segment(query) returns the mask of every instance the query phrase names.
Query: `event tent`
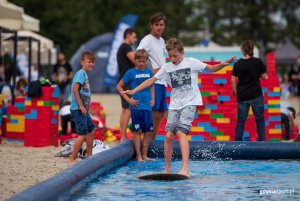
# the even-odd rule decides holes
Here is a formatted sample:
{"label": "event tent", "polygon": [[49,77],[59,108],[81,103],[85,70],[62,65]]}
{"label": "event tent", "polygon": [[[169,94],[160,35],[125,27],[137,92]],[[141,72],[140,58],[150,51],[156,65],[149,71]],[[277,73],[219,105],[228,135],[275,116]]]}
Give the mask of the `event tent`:
{"label": "event tent", "polygon": [[275,54],[276,52],[276,63],[279,64],[286,64],[284,65],[294,64],[296,63],[296,59],[299,55],[300,57],[300,49],[295,46],[290,40],[286,40],[286,42],[281,45],[277,48]]}

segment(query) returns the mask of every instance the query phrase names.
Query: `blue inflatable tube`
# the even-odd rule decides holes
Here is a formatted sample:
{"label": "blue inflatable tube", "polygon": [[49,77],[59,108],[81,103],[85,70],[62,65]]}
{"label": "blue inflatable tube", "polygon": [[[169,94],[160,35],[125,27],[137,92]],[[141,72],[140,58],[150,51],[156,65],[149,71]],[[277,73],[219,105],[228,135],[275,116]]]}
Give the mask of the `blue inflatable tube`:
{"label": "blue inflatable tube", "polygon": [[[102,152],[82,161],[51,178],[33,186],[17,194],[9,199],[9,201],[41,201],[64,200],[70,198],[71,195],[80,189],[84,189],[90,181],[97,178],[102,174],[113,168],[123,164],[130,160],[134,154],[133,144],[132,141],[123,141],[115,147],[106,151]],[[205,141],[190,141],[190,156],[191,160],[258,160],[281,159],[300,159],[300,143],[265,142],[227,142]],[[151,141],[149,149],[149,156],[163,158],[164,148],[164,141]],[[178,141],[175,141],[173,147],[173,159],[181,159],[180,147]]]}
{"label": "blue inflatable tube", "polygon": [[82,188],[86,187],[87,183],[105,173],[111,169],[125,163],[132,158],[134,152],[133,145],[132,141],[123,141],[117,145],[117,146],[105,151],[96,154],[89,158],[85,159],[71,167],[66,169],[57,175],[51,178],[33,186],[17,194],[9,199],[11,201],[44,201],[63,200],[73,193]]}
{"label": "blue inflatable tube", "polygon": [[[252,160],[258,160],[281,159],[300,159],[300,143],[278,142],[235,142],[203,141],[190,141],[190,156],[191,160]],[[150,143],[149,156],[154,158],[157,157],[163,158],[164,148],[163,150],[164,141],[153,141]],[[173,159],[181,159],[180,147],[178,141],[175,141],[173,147]]]}

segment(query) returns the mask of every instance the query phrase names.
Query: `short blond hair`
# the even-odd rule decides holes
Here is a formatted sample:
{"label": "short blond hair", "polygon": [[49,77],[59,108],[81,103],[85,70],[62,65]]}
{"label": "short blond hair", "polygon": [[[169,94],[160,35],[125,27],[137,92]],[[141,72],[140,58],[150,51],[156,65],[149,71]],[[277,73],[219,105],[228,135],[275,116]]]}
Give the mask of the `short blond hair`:
{"label": "short blond hair", "polygon": [[86,60],[84,59],[89,59],[90,61],[95,62],[96,58],[95,54],[93,52],[89,51],[85,51],[82,53],[81,60],[82,61]]}
{"label": "short blond hair", "polygon": [[135,60],[139,59],[143,59],[148,60],[149,56],[146,50],[144,49],[138,49],[135,53]]}
{"label": "short blond hair", "polygon": [[166,49],[168,52],[172,50],[176,50],[180,52],[182,52],[184,49],[183,44],[181,40],[176,38],[173,38],[169,39],[166,43]]}

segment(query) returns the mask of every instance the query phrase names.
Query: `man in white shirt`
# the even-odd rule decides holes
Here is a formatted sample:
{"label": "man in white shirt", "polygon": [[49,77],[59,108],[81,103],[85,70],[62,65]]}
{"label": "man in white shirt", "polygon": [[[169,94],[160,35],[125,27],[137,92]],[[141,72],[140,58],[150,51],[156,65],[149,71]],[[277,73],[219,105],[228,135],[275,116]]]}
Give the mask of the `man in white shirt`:
{"label": "man in white shirt", "polygon": [[[148,52],[150,65],[152,69],[153,75],[164,65],[165,61],[165,40],[161,36],[165,28],[167,18],[163,14],[159,13],[154,13],[150,18],[150,22],[151,32],[142,39],[137,49],[144,49]],[[167,110],[166,95],[166,83],[158,80],[154,85],[155,89],[155,103],[152,109],[153,113],[153,135],[152,139],[155,139],[161,122]]]}

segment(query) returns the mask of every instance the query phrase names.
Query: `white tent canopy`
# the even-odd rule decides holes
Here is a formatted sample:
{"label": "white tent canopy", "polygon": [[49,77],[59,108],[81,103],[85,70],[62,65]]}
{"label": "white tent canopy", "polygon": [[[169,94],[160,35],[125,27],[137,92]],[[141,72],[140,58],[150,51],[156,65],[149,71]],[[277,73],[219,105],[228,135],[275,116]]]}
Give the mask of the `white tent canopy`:
{"label": "white tent canopy", "polygon": [[[32,55],[32,59],[33,63],[37,63],[37,59],[38,43],[34,41],[36,40],[40,41],[41,60],[41,64],[49,64],[49,62],[52,64],[56,63],[56,49],[52,40],[36,33],[29,31],[18,31],[18,34],[17,32],[19,38],[25,37],[30,38],[30,37],[34,39],[32,43],[32,51],[33,51]],[[2,37],[2,48],[3,52],[11,52],[12,49],[13,51],[13,40],[6,40],[14,35],[12,34],[3,34]],[[17,44],[18,44],[18,54],[28,54],[29,48],[28,44],[28,40],[19,40]]]}
{"label": "white tent canopy", "polygon": [[30,16],[25,14],[23,8],[10,3],[6,0],[0,0],[0,26],[11,30],[24,30],[39,31],[39,20]]}
{"label": "white tent canopy", "polygon": [[22,37],[31,37],[40,41],[41,43],[41,48],[44,49],[42,48],[46,49],[50,49],[54,47],[54,44],[52,40],[48,38],[47,38],[44,36],[38,34],[31,31],[27,31],[23,30],[24,31],[18,31],[18,36],[20,37],[24,36]]}

